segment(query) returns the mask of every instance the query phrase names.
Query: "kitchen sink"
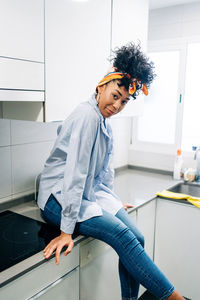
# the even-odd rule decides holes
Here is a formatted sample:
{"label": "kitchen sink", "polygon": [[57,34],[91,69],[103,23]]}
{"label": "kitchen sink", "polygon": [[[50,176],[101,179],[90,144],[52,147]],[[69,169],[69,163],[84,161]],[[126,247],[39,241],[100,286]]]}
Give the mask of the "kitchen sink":
{"label": "kitchen sink", "polygon": [[200,186],[199,184],[191,183],[180,183],[176,185],[171,188],[168,189],[169,191],[177,193],[181,193],[196,197],[200,197]]}
{"label": "kitchen sink", "polygon": [[[196,197],[200,198],[200,185],[199,183],[187,182],[181,182],[169,188],[165,190],[170,192],[184,194],[188,196],[188,195],[192,197]],[[163,191],[163,195],[162,196],[162,192],[158,194],[160,198],[168,199],[168,200],[186,204],[193,205],[193,203],[189,201],[191,200],[181,199],[177,199],[173,198],[173,194],[170,199],[170,193],[166,196],[164,196],[168,194],[164,192],[166,191]]]}
{"label": "kitchen sink", "polygon": [[[173,192],[176,193],[180,193],[195,197],[199,197],[200,199],[200,184],[195,183],[181,182],[172,187],[167,189],[167,191]],[[182,200],[171,198],[166,198],[171,201],[187,204],[189,205],[193,205],[193,204],[185,199],[180,199]],[[165,197],[159,196],[160,197],[166,199]]]}

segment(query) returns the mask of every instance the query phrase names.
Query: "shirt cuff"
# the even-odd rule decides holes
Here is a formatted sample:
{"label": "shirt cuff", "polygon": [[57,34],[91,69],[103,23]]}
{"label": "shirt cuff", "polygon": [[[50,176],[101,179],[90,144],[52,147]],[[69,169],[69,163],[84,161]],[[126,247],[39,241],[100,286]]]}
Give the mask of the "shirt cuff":
{"label": "shirt cuff", "polygon": [[61,231],[65,232],[67,234],[73,234],[75,228],[76,222],[76,220],[70,219],[61,218],[61,223],[60,227]]}

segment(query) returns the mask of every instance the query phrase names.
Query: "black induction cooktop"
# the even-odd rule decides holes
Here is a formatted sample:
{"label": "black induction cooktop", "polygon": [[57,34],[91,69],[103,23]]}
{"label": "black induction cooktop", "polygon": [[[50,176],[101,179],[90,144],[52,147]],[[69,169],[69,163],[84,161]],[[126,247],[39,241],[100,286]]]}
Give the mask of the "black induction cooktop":
{"label": "black induction cooktop", "polygon": [[0,271],[3,271],[8,268],[39,252],[43,250],[50,240],[54,238],[60,234],[59,228],[39,221],[33,219],[8,210],[0,213],[0,238],[1,242],[0,251]]}

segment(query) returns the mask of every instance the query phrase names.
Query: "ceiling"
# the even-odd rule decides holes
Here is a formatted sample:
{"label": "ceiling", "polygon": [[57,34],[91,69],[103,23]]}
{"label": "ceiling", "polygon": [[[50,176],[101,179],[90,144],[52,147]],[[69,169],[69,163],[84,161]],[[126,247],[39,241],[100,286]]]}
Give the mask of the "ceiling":
{"label": "ceiling", "polygon": [[195,2],[200,2],[200,0],[149,0],[149,8],[152,9],[162,8],[165,7],[179,5],[184,4],[188,3],[187,4]]}

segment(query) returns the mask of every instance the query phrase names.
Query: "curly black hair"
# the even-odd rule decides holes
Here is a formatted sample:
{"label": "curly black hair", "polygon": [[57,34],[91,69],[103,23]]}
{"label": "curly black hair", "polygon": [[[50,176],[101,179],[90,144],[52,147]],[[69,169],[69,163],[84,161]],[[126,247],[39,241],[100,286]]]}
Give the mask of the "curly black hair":
{"label": "curly black hair", "polygon": [[[137,78],[142,84],[144,83],[148,88],[156,76],[154,72],[154,63],[150,61],[148,57],[141,51],[141,47],[139,42],[137,45],[131,42],[131,43],[116,49],[111,53],[113,53],[109,60],[111,63],[113,60],[113,66],[120,72],[129,74],[133,78]],[[119,80],[121,81],[118,86],[124,86],[127,91],[132,80],[126,76]],[[140,89],[141,89],[141,85],[136,85],[136,92],[131,96],[135,99],[138,94]]]}

